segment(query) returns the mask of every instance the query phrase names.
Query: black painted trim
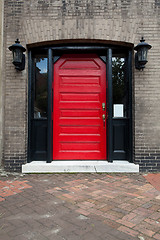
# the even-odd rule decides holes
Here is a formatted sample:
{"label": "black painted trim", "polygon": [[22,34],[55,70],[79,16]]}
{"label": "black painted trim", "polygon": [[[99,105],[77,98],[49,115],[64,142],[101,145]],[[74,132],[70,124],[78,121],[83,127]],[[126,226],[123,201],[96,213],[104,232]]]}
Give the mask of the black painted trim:
{"label": "black painted trim", "polygon": [[108,160],[109,162],[113,162],[113,130],[112,113],[112,95],[112,49],[110,48],[108,49],[107,60],[107,71],[108,87],[108,100],[107,98],[108,104]]}
{"label": "black painted trim", "polygon": [[28,53],[28,153],[27,162],[31,162],[31,107],[32,95],[31,91],[32,77],[32,53],[30,50]]}
{"label": "black painted trim", "polygon": [[52,49],[48,49],[48,107],[47,114],[48,118],[47,131],[47,163],[50,163],[52,160],[52,146],[51,148],[52,144],[52,70],[53,66],[51,65],[53,65],[52,56]]}
{"label": "black painted trim", "polygon": [[54,64],[59,60],[61,56],[54,56],[53,58],[53,62]]}
{"label": "black painted trim", "polygon": [[132,51],[129,51],[128,54],[128,67],[127,65],[128,73],[129,89],[129,152],[128,157],[130,162],[133,162],[133,135],[132,118]]}
{"label": "black painted trim", "polygon": [[78,51],[76,50],[84,51],[82,50],[92,51],[96,51],[94,50],[98,51],[102,50],[105,51],[109,48],[105,46],[91,46],[77,45],[77,46],[75,45],[73,46],[58,46],[52,47],[52,50],[56,51],[56,50],[64,52],[65,51],[74,50]]}
{"label": "black painted trim", "polygon": [[[103,51],[103,54],[105,49],[107,59],[106,67],[107,69],[106,74],[108,83],[107,96],[107,100],[106,98],[107,103],[106,107],[108,108],[108,118],[107,125],[108,123],[107,138],[107,150],[108,154],[107,159],[109,162],[113,162],[113,121],[112,114],[113,110],[112,97],[112,52],[115,47],[111,46],[109,49],[107,46],[67,46],[61,47],[48,47],[48,62],[48,115],[47,126],[48,124],[47,133],[47,161],[48,163],[52,161],[53,144],[52,143],[53,136],[52,121],[52,91],[53,69],[53,61],[52,50],[54,50],[54,55],[57,56],[59,51],[66,52],[71,52],[75,50],[88,52],[93,51],[99,53],[101,56]],[[28,94],[28,162],[32,161],[31,150],[31,123],[33,117],[32,110],[32,102],[31,95],[33,94],[31,89],[32,79],[35,78],[34,73],[34,66],[31,51],[29,51],[29,60],[28,65],[29,71]],[[129,84],[129,141],[129,155],[128,157],[129,161],[132,161],[132,150],[133,152],[132,146],[133,142],[132,135],[132,49],[128,50],[128,62],[127,68]],[[34,53],[34,49],[33,50]]]}
{"label": "black painted trim", "polygon": [[105,56],[99,56],[102,61],[106,64],[107,62],[107,57]]}

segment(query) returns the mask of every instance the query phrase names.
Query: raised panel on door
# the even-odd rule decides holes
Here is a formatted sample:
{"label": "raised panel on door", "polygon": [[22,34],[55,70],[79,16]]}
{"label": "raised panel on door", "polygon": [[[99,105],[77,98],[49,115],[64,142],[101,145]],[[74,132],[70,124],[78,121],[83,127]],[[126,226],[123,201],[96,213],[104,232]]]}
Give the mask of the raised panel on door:
{"label": "raised panel on door", "polygon": [[106,65],[97,55],[93,54],[88,55],[86,54],[69,55],[65,54],[54,64],[53,89],[53,111],[52,115],[53,125],[53,160],[79,160],[106,159],[106,121],[102,120],[102,115],[107,113],[102,108],[102,103],[106,103]]}

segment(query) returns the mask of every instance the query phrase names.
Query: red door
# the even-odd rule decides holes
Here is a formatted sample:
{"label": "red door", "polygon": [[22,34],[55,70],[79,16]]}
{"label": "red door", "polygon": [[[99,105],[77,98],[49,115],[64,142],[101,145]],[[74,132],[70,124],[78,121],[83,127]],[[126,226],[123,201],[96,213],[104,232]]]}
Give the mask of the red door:
{"label": "red door", "polygon": [[53,160],[95,160],[106,159],[106,122],[101,115],[106,115],[106,110],[102,109],[102,103],[106,103],[106,64],[95,54],[65,54],[54,65],[54,79],[52,87],[53,89],[53,112],[52,116],[53,122]]}

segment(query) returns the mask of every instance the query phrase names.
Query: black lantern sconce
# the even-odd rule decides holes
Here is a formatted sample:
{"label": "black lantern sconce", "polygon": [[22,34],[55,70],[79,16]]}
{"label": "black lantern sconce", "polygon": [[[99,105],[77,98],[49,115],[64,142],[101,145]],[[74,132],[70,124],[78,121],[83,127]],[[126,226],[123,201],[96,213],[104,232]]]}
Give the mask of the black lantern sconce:
{"label": "black lantern sconce", "polygon": [[142,71],[145,67],[145,65],[148,61],[147,60],[147,56],[148,50],[152,48],[152,46],[145,42],[145,40],[143,38],[142,36],[142,39],[141,39],[139,44],[133,49],[137,51],[137,53],[135,55],[135,68],[141,70],[142,68]]}
{"label": "black lantern sconce", "polygon": [[13,45],[9,47],[9,50],[12,51],[13,55],[13,64],[14,64],[16,69],[19,71],[21,71],[25,69],[25,55],[22,53],[26,51],[26,50],[20,43],[19,39],[17,39]]}

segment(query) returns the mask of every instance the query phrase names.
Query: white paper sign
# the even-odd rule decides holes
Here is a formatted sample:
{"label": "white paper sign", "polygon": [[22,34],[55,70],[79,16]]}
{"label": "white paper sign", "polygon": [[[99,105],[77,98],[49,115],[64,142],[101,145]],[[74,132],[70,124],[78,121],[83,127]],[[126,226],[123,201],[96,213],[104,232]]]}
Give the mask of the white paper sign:
{"label": "white paper sign", "polygon": [[124,117],[124,105],[122,104],[114,104],[114,117]]}

